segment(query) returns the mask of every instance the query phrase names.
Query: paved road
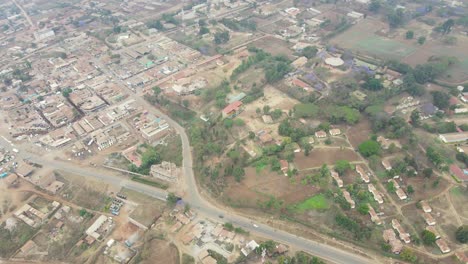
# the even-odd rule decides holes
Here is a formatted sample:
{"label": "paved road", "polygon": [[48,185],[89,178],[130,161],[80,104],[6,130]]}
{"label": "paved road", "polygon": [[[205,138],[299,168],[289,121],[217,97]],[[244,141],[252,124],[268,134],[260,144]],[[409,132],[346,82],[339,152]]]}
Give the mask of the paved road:
{"label": "paved road", "polygon": [[[223,215],[223,221],[230,222],[247,230],[268,238],[291,245],[296,248],[335,263],[352,264],[376,263],[376,260],[371,260],[349,252],[324,244],[305,239],[260,223],[255,223],[257,227],[255,227],[253,222],[249,219],[215,207],[207,201],[201,196],[196,183],[194,173],[192,167],[192,154],[189,140],[184,128],[140,97],[132,93],[128,92],[129,96],[137,102],[145,109],[155,115],[165,118],[169,124],[174,128],[181,137],[183,150],[183,166],[186,194],[183,198],[196,210],[202,215],[212,219],[218,219],[219,215]],[[5,138],[1,138],[0,142],[8,149],[18,148],[20,151],[17,155],[22,158],[52,168],[91,178],[98,179],[115,186],[120,186],[128,188],[138,192],[146,194],[165,201],[166,192],[149,186],[131,181],[127,178],[94,168],[84,168],[74,164],[62,161],[53,160],[49,160],[34,154],[28,153],[19,146],[13,146]]]}

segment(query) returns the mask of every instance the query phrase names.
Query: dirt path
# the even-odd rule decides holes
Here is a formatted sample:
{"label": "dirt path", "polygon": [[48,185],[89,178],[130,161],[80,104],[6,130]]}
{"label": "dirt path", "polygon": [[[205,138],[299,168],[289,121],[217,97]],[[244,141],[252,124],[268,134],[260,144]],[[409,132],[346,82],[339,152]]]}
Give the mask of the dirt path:
{"label": "dirt path", "polygon": [[31,19],[27,13],[23,8],[16,0],[12,0],[15,5],[20,9],[23,15],[26,19],[32,28],[35,29],[35,26]]}

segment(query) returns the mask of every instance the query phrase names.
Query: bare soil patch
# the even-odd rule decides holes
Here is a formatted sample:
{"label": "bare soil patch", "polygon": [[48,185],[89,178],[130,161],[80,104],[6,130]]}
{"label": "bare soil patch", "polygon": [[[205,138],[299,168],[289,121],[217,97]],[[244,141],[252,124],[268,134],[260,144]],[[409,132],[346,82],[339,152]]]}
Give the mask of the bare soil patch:
{"label": "bare soil patch", "polygon": [[354,126],[350,127],[346,133],[350,142],[354,148],[358,148],[356,147],[362,142],[368,139],[372,131],[370,122],[366,118],[362,118],[360,122]]}
{"label": "bare soil patch", "polygon": [[303,152],[295,154],[295,164],[300,171],[306,169],[319,167],[325,164],[332,165],[338,160],[359,161],[359,157],[354,151],[349,149],[331,148],[324,148],[320,149],[314,149],[310,152],[309,156],[305,156]]}

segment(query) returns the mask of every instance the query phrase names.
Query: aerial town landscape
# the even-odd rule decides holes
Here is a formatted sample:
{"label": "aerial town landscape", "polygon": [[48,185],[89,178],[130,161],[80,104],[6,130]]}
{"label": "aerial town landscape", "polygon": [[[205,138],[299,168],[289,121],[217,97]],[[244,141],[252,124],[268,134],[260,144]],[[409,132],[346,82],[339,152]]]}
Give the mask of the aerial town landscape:
{"label": "aerial town landscape", "polygon": [[426,263],[468,264],[468,1],[462,0],[51,0],[0,0],[0,263],[112,263],[207,264],[247,263],[296,264]]}

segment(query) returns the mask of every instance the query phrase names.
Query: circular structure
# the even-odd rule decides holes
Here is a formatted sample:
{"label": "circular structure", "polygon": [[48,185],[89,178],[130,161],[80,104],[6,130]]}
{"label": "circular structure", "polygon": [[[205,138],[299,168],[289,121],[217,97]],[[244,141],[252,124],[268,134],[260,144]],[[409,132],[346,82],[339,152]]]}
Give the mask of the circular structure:
{"label": "circular structure", "polygon": [[338,67],[344,64],[344,61],[340,58],[334,57],[330,57],[325,60],[325,63],[329,65],[334,67]]}

